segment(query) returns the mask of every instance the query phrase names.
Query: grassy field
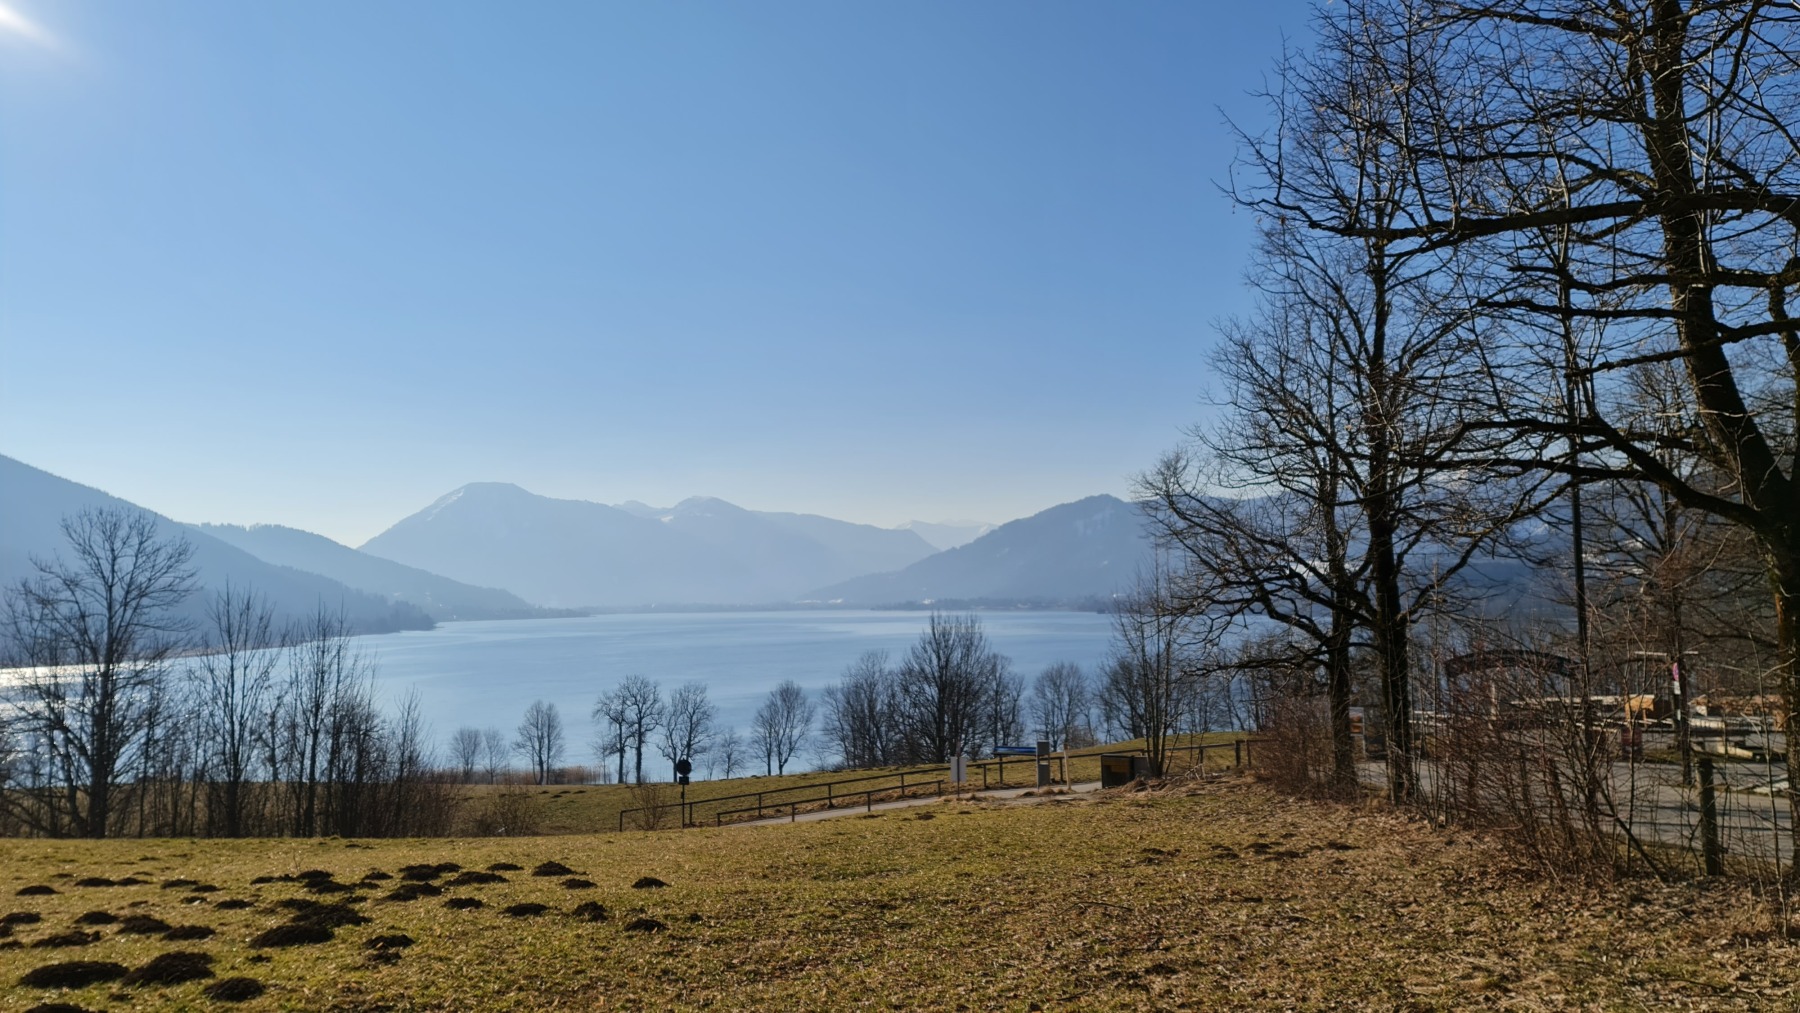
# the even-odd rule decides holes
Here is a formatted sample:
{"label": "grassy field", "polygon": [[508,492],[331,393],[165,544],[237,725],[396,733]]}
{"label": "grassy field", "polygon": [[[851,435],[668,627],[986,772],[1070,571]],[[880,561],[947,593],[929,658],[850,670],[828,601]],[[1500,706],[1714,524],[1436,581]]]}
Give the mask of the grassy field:
{"label": "grassy field", "polygon": [[[14,922],[0,956],[0,1008],[58,1001],[93,1010],[236,1008],[252,1010],[952,1009],[1793,1009],[1800,952],[1778,939],[1757,901],[1733,887],[1634,885],[1609,891],[1524,879],[1481,840],[1436,831],[1382,811],[1283,801],[1243,778],[1228,777],[1171,788],[1011,806],[965,801],[794,826],[460,841],[13,841],[0,843],[0,908],[39,916]],[[101,961],[135,969],[172,950],[210,955],[213,979],[167,984],[104,983],[62,991],[14,984],[34,969],[65,960]],[[257,948],[254,938],[295,918],[283,904],[312,902],[367,917],[312,945]],[[476,871],[505,862],[504,882],[452,886],[449,869],[430,874],[443,893],[411,900],[382,899],[403,881],[363,877],[441,862]],[[87,911],[215,929],[211,938],[181,942],[121,932],[121,923],[76,925]],[[241,976],[266,985],[265,994],[234,1006],[206,997],[206,986]],[[353,892],[312,893],[298,873],[329,873]],[[96,934],[88,945],[43,949],[36,942],[78,929]],[[534,877],[529,870],[554,860],[576,873]],[[370,950],[371,939],[404,935],[412,946]],[[572,914],[586,902],[605,909],[603,921]],[[77,885],[90,877],[144,882],[119,886]],[[508,916],[505,907],[542,903],[542,913]],[[14,896],[20,888],[48,886],[55,894]],[[666,881],[664,888],[633,888],[643,876]],[[183,878],[218,890],[162,885]]]}
{"label": "grassy field", "polygon": [[[526,786],[500,789],[479,785],[469,787],[471,810],[478,812],[496,793],[510,793],[528,808],[527,823],[543,834],[581,834],[617,830],[622,812],[652,805],[675,805],[680,797],[674,784],[643,785],[600,785]],[[864,779],[836,790],[837,796],[852,805],[861,803],[860,792],[898,789],[901,771],[910,771],[906,784],[919,784],[921,767],[841,772],[821,772],[697,781],[689,786],[687,796],[695,823],[712,824],[718,812],[755,805],[755,798],[716,803],[709,800],[761,793],[771,812],[789,803],[823,794],[825,782],[854,777]],[[1034,785],[1035,767],[1029,758],[1014,758],[999,764],[984,761],[985,774],[972,764],[971,783],[975,786]],[[1075,755],[1067,763],[1067,773],[1077,782],[1098,781],[1100,761],[1097,755]],[[1180,736],[1171,744],[1181,749],[1205,742],[1225,746],[1238,736],[1225,732],[1200,736]],[[1230,766],[1235,754],[1228,748],[1205,751],[1206,769],[1217,770]],[[1185,770],[1198,760],[1193,752],[1171,753],[1171,771]],[[1141,739],[1107,745],[1106,750],[1126,752],[1144,748]],[[626,829],[644,829],[640,816],[627,817]],[[671,809],[664,822],[671,827],[678,821]],[[1061,777],[1064,767],[1059,759],[1052,772]],[[923,775],[927,780],[941,775],[932,773]],[[875,801],[894,796],[879,794]]]}

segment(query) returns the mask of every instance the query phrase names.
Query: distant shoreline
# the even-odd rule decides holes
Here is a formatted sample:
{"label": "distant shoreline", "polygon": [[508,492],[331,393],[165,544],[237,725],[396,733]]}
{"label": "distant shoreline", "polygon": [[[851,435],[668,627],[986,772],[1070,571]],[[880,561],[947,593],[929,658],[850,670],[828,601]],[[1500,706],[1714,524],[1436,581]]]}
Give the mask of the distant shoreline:
{"label": "distant shoreline", "polygon": [[874,604],[843,602],[796,602],[737,604],[658,604],[634,606],[614,606],[553,610],[567,615],[546,618],[567,618],[608,615],[837,611],[916,612],[948,611],[1007,612],[1041,611],[1048,612],[1087,612],[1104,614],[1111,611],[1110,600],[1096,597],[1075,602],[1063,601],[1027,601],[984,599],[942,599]]}

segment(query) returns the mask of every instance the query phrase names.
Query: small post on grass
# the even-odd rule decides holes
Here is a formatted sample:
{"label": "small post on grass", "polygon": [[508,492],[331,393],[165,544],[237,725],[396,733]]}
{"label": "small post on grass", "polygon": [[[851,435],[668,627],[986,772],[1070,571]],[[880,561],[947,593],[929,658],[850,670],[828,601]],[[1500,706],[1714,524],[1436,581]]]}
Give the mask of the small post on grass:
{"label": "small post on grass", "polygon": [[1723,874],[1722,851],[1718,826],[1713,764],[1710,757],[1703,754],[1696,759],[1700,790],[1700,822],[1703,862],[1706,876],[1717,876]]}
{"label": "small post on grass", "polygon": [[684,757],[677,760],[675,767],[678,783],[680,787],[680,806],[681,824],[684,829],[691,823],[686,797],[686,790],[689,783],[692,766],[688,758]]}

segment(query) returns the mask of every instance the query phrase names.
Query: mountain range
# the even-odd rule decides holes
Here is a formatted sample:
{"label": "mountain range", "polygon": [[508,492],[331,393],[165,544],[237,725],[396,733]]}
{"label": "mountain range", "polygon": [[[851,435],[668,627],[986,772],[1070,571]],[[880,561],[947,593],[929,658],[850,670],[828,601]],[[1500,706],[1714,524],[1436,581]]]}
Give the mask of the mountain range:
{"label": "mountain range", "polygon": [[947,600],[1053,604],[1102,598],[1131,586],[1141,565],[1149,560],[1150,546],[1141,509],[1114,497],[1101,495],[1058,506],[1003,525],[963,545],[937,553],[895,572],[867,575],[819,589],[812,595],[823,600],[868,605],[914,603]]}
{"label": "mountain range", "polygon": [[[245,586],[256,588],[287,618],[309,613],[321,603],[342,609],[361,633],[429,627],[434,621],[548,616],[595,608],[822,605],[875,606],[951,602],[1082,605],[1129,584],[1148,549],[1136,507],[1109,496],[1091,497],[996,527],[977,523],[914,524],[883,528],[806,514],[747,510],[720,499],[699,496],[665,508],[633,501],[614,505],[544,497],[505,483],[473,483],[451,492],[355,549],[307,531],[276,525],[181,524],[155,514],[168,532],[188,538],[202,587]],[[9,585],[32,572],[31,558],[49,558],[61,548],[60,520],[85,508],[147,509],[0,455],[0,580]],[[188,607],[197,616],[208,596],[195,595]]]}
{"label": "mountain range", "polygon": [[189,597],[182,608],[190,619],[200,619],[213,592],[227,585],[252,589],[264,596],[282,620],[293,620],[312,613],[321,605],[341,610],[355,631],[367,633],[430,628],[434,619],[415,605],[357,589],[323,575],[268,562],[201,529],[191,528],[96,489],[61,478],[8,457],[0,456],[0,586],[9,587],[36,573],[32,559],[50,560],[65,551],[61,522],[83,510],[119,509],[153,514],[164,535],[185,537],[193,548],[192,559],[200,592]]}
{"label": "mountain range", "polygon": [[194,525],[199,532],[232,545],[266,562],[322,575],[350,587],[382,595],[391,600],[411,604],[437,620],[502,619],[543,616],[543,611],[506,590],[469,585],[353,549],[323,536],[280,525],[243,526],[216,524]]}
{"label": "mountain range", "polygon": [[933,554],[932,546],[915,533],[799,514],[750,511],[719,499],[696,497],[663,510],[632,502],[620,506],[539,496],[509,483],[476,483],[457,489],[363,544],[361,551],[469,582],[503,587],[537,603],[562,606],[716,605],[789,602],[816,588],[862,574],[899,569]]}

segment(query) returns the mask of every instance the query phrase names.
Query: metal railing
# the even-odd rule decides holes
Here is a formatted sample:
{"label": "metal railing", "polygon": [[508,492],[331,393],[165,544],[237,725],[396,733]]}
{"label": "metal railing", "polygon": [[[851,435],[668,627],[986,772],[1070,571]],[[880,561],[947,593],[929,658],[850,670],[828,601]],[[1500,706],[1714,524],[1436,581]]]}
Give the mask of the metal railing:
{"label": "metal railing", "polygon": [[[775,806],[777,817],[781,808],[788,808],[790,822],[796,821],[800,811],[800,806],[825,802],[827,810],[838,808],[836,801],[862,795],[866,811],[872,811],[875,796],[894,792],[896,800],[909,797],[905,786],[871,789],[859,793],[838,794],[834,797],[830,794],[807,799],[796,799]],[[737,815],[755,812],[757,819],[764,818],[764,808],[760,803],[756,806],[724,811],[715,813],[715,826],[722,826],[726,816]],[[940,778],[931,782],[917,782],[914,787],[929,783],[934,790],[922,795],[944,794],[944,779]]]}
{"label": "metal railing", "polygon": [[[836,790],[842,786],[879,780],[897,780],[897,784],[879,790],[906,789],[909,778],[915,778],[913,785],[924,783],[916,779],[921,775],[939,775],[938,782],[949,769],[948,764],[900,771],[864,775],[736,794],[625,809],[618,815],[618,828],[623,831],[628,816],[650,814],[653,825],[662,813],[680,810],[683,825],[693,825],[695,807],[755,799],[754,805],[739,808],[739,812],[751,809],[778,808],[791,804],[791,800],[769,801],[770,797],[792,792],[825,790],[825,799],[829,800],[841,794]],[[851,791],[849,795],[859,795],[861,791]]]}
{"label": "metal railing", "polygon": [[[791,820],[797,819],[798,807],[823,803],[826,809],[840,808],[840,801],[872,808],[874,797],[893,791],[897,798],[918,797],[908,794],[908,789],[931,784],[940,795],[944,792],[951,767],[946,764],[864,775],[770,789],[624,809],[618,813],[618,829],[624,831],[628,817],[645,817],[651,827],[659,824],[663,814],[678,811],[683,827],[697,824],[695,809],[708,806],[718,826],[723,825],[727,816],[755,815],[750,818],[764,818],[771,810],[778,816],[785,810]],[[1224,742],[1166,745],[1165,756],[1186,755],[1189,767],[1204,765],[1209,750],[1232,751],[1232,766],[1242,766],[1249,762],[1251,745],[1258,739],[1239,738]],[[1069,784],[1068,765],[1077,760],[1096,759],[1104,754],[1147,754],[1143,746],[1123,749],[1102,747],[1078,752],[1058,752],[1047,758],[1057,764],[1052,784]],[[982,791],[1006,786],[1006,756],[968,762],[971,784],[975,770],[980,770]],[[1036,757],[1011,757],[1014,767],[1029,772],[1030,784],[1035,784]],[[888,779],[897,782],[883,787],[843,790],[847,786]],[[719,803],[744,802],[748,804],[723,810],[712,809]],[[779,796],[801,792],[814,792],[810,798],[784,798]]]}

